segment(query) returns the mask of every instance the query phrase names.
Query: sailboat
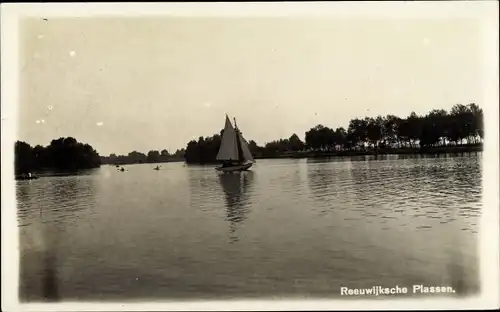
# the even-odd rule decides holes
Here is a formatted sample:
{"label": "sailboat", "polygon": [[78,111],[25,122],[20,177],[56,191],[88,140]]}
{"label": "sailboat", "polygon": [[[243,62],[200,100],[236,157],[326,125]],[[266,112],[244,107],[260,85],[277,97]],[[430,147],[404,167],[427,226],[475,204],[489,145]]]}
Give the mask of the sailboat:
{"label": "sailboat", "polygon": [[234,119],[234,128],[227,114],[226,115],[225,127],[222,134],[221,143],[216,159],[223,162],[222,166],[215,168],[219,171],[226,172],[244,171],[249,169],[255,161],[251,153],[247,142],[243,137],[236,124],[236,119]]}

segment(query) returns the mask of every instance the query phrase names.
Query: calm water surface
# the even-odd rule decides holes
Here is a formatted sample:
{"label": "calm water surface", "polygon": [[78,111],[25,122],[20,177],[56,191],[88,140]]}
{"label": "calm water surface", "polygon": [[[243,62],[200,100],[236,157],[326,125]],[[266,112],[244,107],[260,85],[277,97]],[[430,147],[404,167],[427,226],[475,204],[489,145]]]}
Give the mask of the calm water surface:
{"label": "calm water surface", "polygon": [[260,160],[248,173],[219,175],[212,166],[185,166],[181,163],[162,164],[162,170],[154,171],[152,164],[125,166],[127,172],[118,172],[114,166],[105,166],[82,175],[65,177],[43,177],[37,180],[17,182],[18,215],[21,247],[20,297],[24,300],[41,300],[46,297],[56,300],[101,300],[299,296],[304,297],[339,297],[341,286],[353,287],[432,285],[450,285],[456,289],[456,294],[469,295],[479,291],[477,247],[478,224],[481,211],[481,154],[465,156],[430,158],[401,156],[369,157],[322,160]]}

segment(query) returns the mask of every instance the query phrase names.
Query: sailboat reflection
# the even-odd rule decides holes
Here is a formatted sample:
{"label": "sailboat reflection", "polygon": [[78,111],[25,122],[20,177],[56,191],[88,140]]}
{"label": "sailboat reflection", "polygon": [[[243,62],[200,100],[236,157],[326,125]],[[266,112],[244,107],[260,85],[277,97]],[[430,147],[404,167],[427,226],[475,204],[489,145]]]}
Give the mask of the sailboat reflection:
{"label": "sailboat reflection", "polygon": [[239,240],[236,234],[235,234],[237,226],[245,220],[250,209],[249,192],[253,182],[253,171],[248,171],[246,172],[232,173],[219,175],[219,178],[225,195],[226,205],[226,219],[230,224],[230,242],[236,242]]}

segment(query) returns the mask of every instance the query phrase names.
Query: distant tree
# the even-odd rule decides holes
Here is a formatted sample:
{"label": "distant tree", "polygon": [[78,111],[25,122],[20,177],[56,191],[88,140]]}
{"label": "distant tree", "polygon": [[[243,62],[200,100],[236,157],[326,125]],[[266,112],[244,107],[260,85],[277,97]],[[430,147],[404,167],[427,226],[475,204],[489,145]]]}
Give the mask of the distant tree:
{"label": "distant tree", "polygon": [[257,155],[261,153],[260,148],[254,140],[250,140],[249,143],[249,148],[251,152],[253,155]]}
{"label": "distant tree", "polygon": [[52,140],[49,146],[45,147],[38,145],[33,148],[27,143],[18,141],[15,144],[15,170],[16,174],[29,172],[44,169],[51,169],[69,171],[99,167],[102,163],[99,154],[88,144],[79,143],[75,138],[69,137],[67,138],[61,138]]}
{"label": "distant tree", "polygon": [[34,167],[34,155],[32,147],[28,143],[20,141],[15,142],[15,168],[16,174],[23,173],[27,173],[31,171]]}
{"label": "distant tree", "polygon": [[420,138],[422,130],[422,121],[420,117],[414,112],[412,112],[408,117],[406,121],[409,128],[408,136],[410,147],[415,147],[416,145],[416,141]]}
{"label": "distant tree", "polygon": [[159,151],[155,150],[152,150],[148,152],[147,157],[147,162],[150,163],[155,163],[160,161],[160,156],[161,156]]}
{"label": "distant tree", "polygon": [[140,152],[135,151],[128,153],[128,158],[130,159],[131,163],[143,163],[147,162],[147,155]]}
{"label": "distant tree", "polygon": [[475,103],[472,103],[468,105],[469,109],[471,112],[473,117],[473,121],[472,128],[473,128],[472,135],[475,139],[475,141],[479,139],[483,139],[484,135],[484,128],[483,122],[484,117],[483,114],[483,110],[476,105]]}
{"label": "distant tree", "polygon": [[187,163],[201,163],[199,164],[207,163],[211,163],[216,161],[216,157],[221,143],[221,136],[218,134],[216,134],[211,137],[199,137],[197,141],[193,140],[188,143],[185,152],[185,159]]}
{"label": "distant tree", "polygon": [[428,115],[423,120],[422,125],[422,129],[421,134],[419,140],[421,147],[425,147],[434,146],[440,142],[440,137],[442,133],[439,132],[439,128],[440,126],[438,122]]}
{"label": "distant tree", "polygon": [[303,149],[304,149],[305,144],[301,141],[299,137],[294,133],[288,140],[289,145],[288,148],[291,151],[299,151]]}
{"label": "distant tree", "polygon": [[305,138],[306,144],[308,148],[317,150],[318,149],[324,149],[329,150],[333,148],[336,144],[335,137],[335,131],[332,129],[319,124],[305,133]]}
{"label": "distant tree", "polygon": [[320,136],[320,132],[323,127],[324,126],[320,124],[311,129],[305,133],[305,142],[308,148],[313,149],[320,149],[322,144]]}
{"label": "distant tree", "polygon": [[366,117],[364,123],[366,126],[366,136],[370,143],[373,147],[378,146],[379,141],[382,139],[382,124],[378,122],[379,121],[375,119]]}
{"label": "distant tree", "polygon": [[410,146],[410,142],[412,134],[411,124],[410,123],[406,118],[404,119],[399,118],[397,121],[398,122],[397,127],[397,134],[400,144],[406,147]]}
{"label": "distant tree", "polygon": [[176,151],[173,156],[173,157],[178,158],[184,158],[185,154],[185,150],[186,149],[182,148],[177,150]]}
{"label": "distant tree", "polygon": [[335,149],[340,149],[346,146],[347,140],[347,134],[346,130],[342,127],[338,127],[333,133],[333,140],[335,143]]}
{"label": "distant tree", "polygon": [[360,146],[364,148],[364,143],[367,141],[368,137],[368,121],[367,119],[363,119],[355,118],[350,121],[347,131],[350,139],[351,144],[349,144],[353,147]]}
{"label": "distant tree", "polygon": [[400,122],[398,117],[393,115],[387,115],[383,120],[383,129],[382,131],[384,135],[384,137],[387,143],[388,143],[392,146],[394,144],[400,144],[397,134],[398,130],[397,127]]}

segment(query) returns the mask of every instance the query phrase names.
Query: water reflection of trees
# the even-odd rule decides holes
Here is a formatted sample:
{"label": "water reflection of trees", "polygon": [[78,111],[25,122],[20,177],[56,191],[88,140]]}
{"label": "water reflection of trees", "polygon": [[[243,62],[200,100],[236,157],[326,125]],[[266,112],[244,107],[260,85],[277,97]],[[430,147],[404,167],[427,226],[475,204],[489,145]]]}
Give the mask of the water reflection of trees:
{"label": "water reflection of trees", "polygon": [[407,203],[411,202],[415,204],[432,206],[436,205],[447,206],[477,201],[481,190],[481,166],[479,157],[413,157],[403,157],[393,161],[377,161],[353,162],[353,167],[350,171],[353,184],[353,191],[360,200],[376,201],[380,198],[392,202]]}
{"label": "water reflection of trees", "polygon": [[[349,171],[351,170],[352,164],[348,157],[337,157],[333,159],[325,159],[321,160],[307,159],[307,182],[311,198],[313,200],[319,205],[321,213],[324,213],[326,210],[338,205],[345,206],[346,204],[346,193],[353,191],[347,188],[353,185],[350,182]],[[338,199],[342,197],[342,201]]]}
{"label": "water reflection of trees", "polygon": [[[47,218],[48,224],[43,225],[43,230],[45,250],[42,283],[43,298],[48,301],[59,301],[59,288],[58,270],[61,261],[58,257],[59,243],[65,230],[72,223],[78,221],[78,216],[95,203],[96,195],[92,176],[85,175],[83,176],[74,176],[61,179],[59,184],[52,189],[60,200],[57,206],[52,212],[48,212]],[[44,217],[42,211],[42,223]]]}
{"label": "water reflection of trees", "polygon": [[315,162],[313,163],[308,161],[308,169],[307,174],[309,187],[314,196],[318,198],[325,194],[325,190],[330,187],[335,187],[335,178],[334,171],[330,163],[326,162]]}
{"label": "water reflection of trees", "polygon": [[462,184],[474,189],[480,189],[482,185],[482,166],[481,162],[482,158],[479,156],[471,156],[465,157],[456,158],[454,162],[453,167],[454,178]]}
{"label": "water reflection of trees", "polygon": [[[451,188],[458,192],[462,189],[467,190],[476,195],[481,192],[481,158],[472,154],[467,157],[435,157],[412,155],[384,155],[380,157],[366,156],[349,159],[327,159],[307,160],[308,166],[308,184],[315,198],[322,199],[334,193],[353,193],[358,199],[377,201],[377,197],[392,198],[398,202],[408,197],[424,199],[438,191],[447,192],[446,189]],[[461,194],[454,194],[458,197],[466,197],[466,191]],[[478,198],[471,198],[474,202]]]}
{"label": "water reflection of trees", "polygon": [[444,184],[449,188],[465,191],[459,196],[465,199],[470,198],[471,193],[475,194],[480,193],[482,185],[481,184],[482,177],[480,159],[479,157],[455,157],[457,158],[437,159],[431,159],[423,163],[415,164],[409,171],[410,175],[425,180],[423,187],[431,191],[442,188]]}
{"label": "water reflection of trees", "polygon": [[83,175],[81,176],[73,176],[54,179],[55,180],[44,188],[44,209],[43,213],[47,216],[43,219],[47,222],[54,222],[67,221],[68,218],[75,221],[78,214],[88,211],[88,207],[95,206],[98,193],[93,176]]}
{"label": "water reflection of trees", "polygon": [[64,232],[76,222],[80,222],[82,214],[92,212],[89,208],[95,205],[98,189],[95,184],[94,176],[84,176],[58,177],[43,177],[30,183],[18,184],[18,206],[20,223],[20,249],[23,256],[20,265],[20,284],[19,294],[21,300],[30,300],[37,298],[47,301],[58,301],[60,297],[60,281],[58,274],[62,260],[60,247],[64,240]]}
{"label": "water reflection of trees", "polygon": [[231,241],[238,241],[237,235],[235,234],[237,225],[242,223],[247,217],[250,210],[249,193],[253,183],[254,174],[251,170],[246,172],[239,173],[221,174],[219,177],[222,188],[224,193],[226,205],[226,219],[230,224],[230,229]]}

